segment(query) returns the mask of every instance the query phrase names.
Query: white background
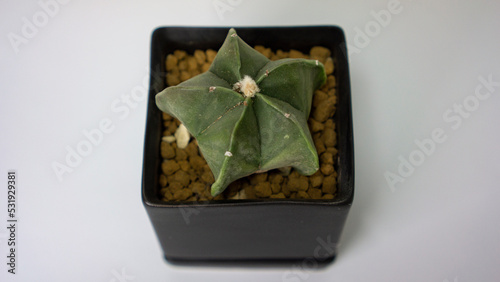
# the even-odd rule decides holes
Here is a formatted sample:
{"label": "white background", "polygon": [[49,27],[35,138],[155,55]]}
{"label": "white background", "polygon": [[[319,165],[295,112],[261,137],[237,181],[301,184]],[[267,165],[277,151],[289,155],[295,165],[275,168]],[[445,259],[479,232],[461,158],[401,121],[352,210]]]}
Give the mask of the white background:
{"label": "white background", "polygon": [[[401,1],[397,11],[381,26],[373,15],[387,10],[389,0],[371,1],[301,1],[237,0],[175,1],[75,0],[53,6],[49,16],[38,1],[1,0],[0,5],[0,202],[0,226],[6,225],[6,173],[10,168],[18,171],[18,275],[7,274],[7,229],[0,228],[0,281],[434,281],[439,282],[500,281],[500,224],[499,149],[500,87],[496,85],[488,99],[473,100],[481,77],[500,82],[500,4],[496,1]],[[146,110],[146,100],[138,100],[124,112],[113,111],[112,105],[124,106],[120,99],[142,85],[148,74],[151,32],[158,26],[224,26],[321,25],[339,25],[344,29],[349,44],[354,123],[356,173],[355,200],[345,228],[337,260],[323,270],[294,268],[269,268],[178,267],[165,262],[140,197],[142,157]],[[108,118],[113,128],[71,172],[65,173],[59,182],[52,166],[55,161],[64,165],[68,146],[73,149],[86,138],[83,131],[97,129],[101,121]],[[389,172],[399,175],[400,158],[417,160],[419,147],[414,142],[430,138],[433,131],[440,128],[447,139],[440,144],[392,189],[384,175]],[[465,101],[469,109],[462,118],[452,110]],[[462,121],[447,121],[442,116],[447,114]],[[217,12],[225,3],[230,10]],[[35,30],[24,27],[35,23]]]}

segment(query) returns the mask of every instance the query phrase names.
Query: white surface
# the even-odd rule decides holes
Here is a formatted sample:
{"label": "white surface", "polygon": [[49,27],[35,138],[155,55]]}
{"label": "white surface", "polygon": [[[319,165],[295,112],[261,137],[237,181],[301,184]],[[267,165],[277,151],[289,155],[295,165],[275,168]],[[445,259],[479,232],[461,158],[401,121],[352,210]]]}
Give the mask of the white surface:
{"label": "white surface", "polygon": [[[18,170],[18,275],[7,274],[7,228],[0,228],[0,281],[428,281],[500,281],[500,230],[499,149],[500,87],[495,87],[492,95],[483,101],[455,130],[442,116],[450,108],[473,96],[481,75],[500,82],[500,3],[493,1],[401,1],[399,10],[385,27],[375,30],[366,46],[356,45],[357,31],[373,24],[373,13],[387,9],[388,1],[257,1],[253,0],[187,1],[68,1],[21,45],[17,54],[9,39],[11,32],[21,36],[25,18],[30,21],[43,10],[37,1],[0,1],[0,135],[0,227],[6,224],[6,171],[11,168]],[[322,270],[296,269],[293,275],[284,275],[290,268],[186,268],[166,264],[140,198],[141,165],[146,105],[144,99],[125,107],[119,99],[141,85],[147,76],[151,32],[155,27],[172,25],[215,26],[311,25],[334,24],[344,28],[352,52],[356,46],[359,52],[350,54],[356,157],[356,188],[354,204],[346,226],[339,254],[335,263]],[[400,155],[407,159],[418,147],[413,142],[427,138],[439,127],[447,137],[404,182],[391,189],[383,174],[388,171],[397,173]],[[102,120],[110,122],[112,128],[72,172],[64,174],[60,183],[52,167],[53,162],[65,163],[66,145],[74,149],[85,137],[82,131],[96,129]],[[232,4],[231,9],[219,16],[214,5]]]}

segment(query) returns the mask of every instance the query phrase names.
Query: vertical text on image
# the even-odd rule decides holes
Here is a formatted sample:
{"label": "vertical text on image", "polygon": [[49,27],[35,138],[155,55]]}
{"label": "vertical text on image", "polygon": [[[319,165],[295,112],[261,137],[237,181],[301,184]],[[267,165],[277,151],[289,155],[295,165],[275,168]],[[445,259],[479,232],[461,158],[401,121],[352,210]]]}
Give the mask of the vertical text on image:
{"label": "vertical text on image", "polygon": [[7,264],[8,268],[7,271],[11,274],[16,274],[17,270],[18,258],[17,254],[18,244],[17,238],[18,222],[17,214],[18,212],[18,204],[17,206],[18,198],[18,183],[17,172],[14,170],[9,170],[7,174],[7,216],[6,229],[8,230],[7,249]]}

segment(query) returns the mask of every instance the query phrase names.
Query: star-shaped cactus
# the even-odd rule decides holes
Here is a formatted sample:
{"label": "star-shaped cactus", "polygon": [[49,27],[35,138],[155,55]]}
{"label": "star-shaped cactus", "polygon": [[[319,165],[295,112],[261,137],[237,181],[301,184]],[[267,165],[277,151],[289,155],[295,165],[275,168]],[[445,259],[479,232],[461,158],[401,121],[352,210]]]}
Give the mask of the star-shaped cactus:
{"label": "star-shaped cactus", "polygon": [[240,39],[235,30],[231,28],[209,70],[176,86],[166,88],[156,96],[156,103],[161,110],[179,119],[197,140],[200,150],[216,178],[210,190],[213,196],[218,195],[233,181],[256,172],[291,166],[301,173],[309,176],[319,170],[318,156],[307,125],[307,120],[311,109],[312,97],[315,90],[324,84],[326,77],[323,65],[316,60],[296,59],[286,59],[271,61]]}

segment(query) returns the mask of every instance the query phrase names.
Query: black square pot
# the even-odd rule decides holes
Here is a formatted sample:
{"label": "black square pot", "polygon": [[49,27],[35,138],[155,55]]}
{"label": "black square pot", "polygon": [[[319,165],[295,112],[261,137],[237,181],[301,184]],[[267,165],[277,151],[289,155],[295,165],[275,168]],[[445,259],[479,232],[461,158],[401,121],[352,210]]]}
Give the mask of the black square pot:
{"label": "black square pot", "polygon": [[151,76],[145,139],[142,187],[142,200],[153,225],[166,258],[171,261],[235,261],[268,260],[298,260],[311,259],[317,262],[328,261],[335,257],[340,236],[353,199],[354,187],[354,160],[350,86],[345,38],[342,29],[334,26],[319,26],[317,27],[280,27],[236,28],[239,35],[251,46],[260,45],[276,50],[280,49],[284,50],[295,49],[307,54],[312,46],[323,46],[329,48],[336,61],[336,71],[338,103],[334,120],[336,124],[338,140],[338,158],[336,162],[338,177],[337,196],[332,200],[272,199],[254,200],[234,200],[199,202],[164,202],[159,198],[159,177],[161,170],[160,144],[162,135],[162,115],[155,103],[155,95],[166,87],[165,71],[165,60],[167,55],[178,48],[192,53],[197,49],[220,49],[229,28],[181,27],[165,27],[156,29],[152,35]]}

